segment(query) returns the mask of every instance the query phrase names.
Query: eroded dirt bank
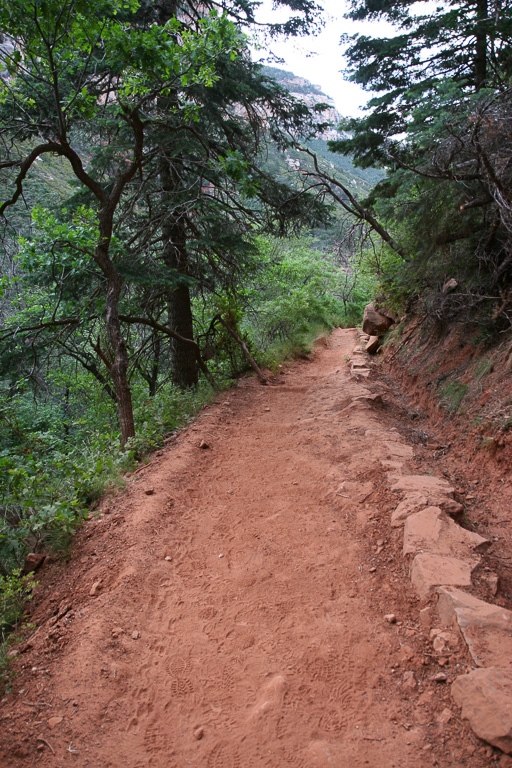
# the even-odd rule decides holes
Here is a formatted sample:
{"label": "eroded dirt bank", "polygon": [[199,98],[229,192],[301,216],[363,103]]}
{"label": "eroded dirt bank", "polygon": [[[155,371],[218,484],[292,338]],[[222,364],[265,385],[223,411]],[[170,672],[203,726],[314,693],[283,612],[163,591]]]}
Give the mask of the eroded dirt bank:
{"label": "eroded dirt bank", "polygon": [[[471,666],[462,644],[440,663],[429,641],[429,628],[419,624],[419,601],[406,576],[398,534],[389,527],[389,517],[398,500],[386,480],[385,470],[414,462],[414,451],[402,438],[382,385],[351,374],[345,360],[358,342],[354,331],[338,330],[310,361],[297,362],[265,389],[251,379],[218,399],[181,438],[130,479],[127,492],[105,504],[101,517],[90,520],[76,538],[70,563],[42,574],[46,595],[36,604],[33,620],[37,628],[16,661],[18,673],[12,692],[1,701],[1,766],[85,766],[117,768],[279,768],[472,766],[482,768],[502,758],[469,731],[451,701],[447,683]],[[382,393],[384,404],[370,396]],[[397,623],[384,619],[393,613]]]}

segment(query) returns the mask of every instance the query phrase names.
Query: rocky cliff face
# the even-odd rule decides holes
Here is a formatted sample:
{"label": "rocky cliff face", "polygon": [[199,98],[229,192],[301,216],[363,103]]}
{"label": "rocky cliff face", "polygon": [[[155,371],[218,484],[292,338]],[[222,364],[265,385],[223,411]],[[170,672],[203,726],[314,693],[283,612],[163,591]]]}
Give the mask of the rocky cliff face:
{"label": "rocky cliff face", "polygon": [[319,137],[325,141],[339,138],[341,133],[337,130],[342,118],[341,114],[337,110],[333,99],[322,91],[320,86],[313,84],[305,78],[299,77],[290,72],[276,68],[270,67],[265,67],[265,72],[275,80],[284,88],[290,92],[295,98],[303,101],[309,108],[313,108],[318,104],[326,104],[325,108],[318,113],[319,123],[329,123],[330,127],[323,131]]}

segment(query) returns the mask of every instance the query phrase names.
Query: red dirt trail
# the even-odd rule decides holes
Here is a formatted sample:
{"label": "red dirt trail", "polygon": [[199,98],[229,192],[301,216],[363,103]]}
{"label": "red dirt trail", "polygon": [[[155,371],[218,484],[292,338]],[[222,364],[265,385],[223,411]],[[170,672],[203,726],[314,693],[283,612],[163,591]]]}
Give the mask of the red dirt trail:
{"label": "red dirt trail", "polygon": [[[389,411],[368,395],[383,391],[378,384],[351,377],[345,358],[358,342],[354,330],[337,330],[309,361],[296,362],[266,388],[249,378],[208,408],[188,430],[128,480],[127,490],[104,504],[101,516],[89,519],[77,536],[69,563],[49,566],[40,578],[43,587],[32,617],[37,629],[16,660],[18,675],[1,704],[0,764],[5,768],[79,766],[98,768],[317,768],[490,766],[493,752],[471,734],[454,711],[447,684],[434,679],[441,669],[428,653],[428,639],[418,622],[419,606],[405,575],[399,547],[387,522],[398,497],[387,490],[383,467],[403,464],[411,450],[402,440]],[[466,670],[464,655],[451,659],[447,678]],[[398,615],[396,625],[383,619],[390,612]]]}

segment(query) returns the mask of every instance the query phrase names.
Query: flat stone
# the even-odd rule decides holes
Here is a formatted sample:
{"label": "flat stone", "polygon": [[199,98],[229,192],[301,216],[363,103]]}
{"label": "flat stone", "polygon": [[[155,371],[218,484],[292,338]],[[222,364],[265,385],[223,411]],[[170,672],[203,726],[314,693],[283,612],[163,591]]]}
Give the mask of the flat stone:
{"label": "flat stone", "polygon": [[337,488],[334,495],[343,498],[347,497],[351,499],[355,502],[361,503],[371,494],[374,489],[374,485],[371,481],[361,482],[346,480],[345,479]]}
{"label": "flat stone", "polygon": [[479,561],[470,559],[462,560],[451,556],[428,553],[418,553],[412,562],[410,573],[411,581],[419,596],[423,599],[427,599],[434,588],[445,585],[463,587],[471,587],[471,576]]}
{"label": "flat stone", "polygon": [[370,369],[366,368],[358,368],[356,369],[352,369],[350,373],[352,379],[353,378],[357,378],[359,377],[368,378],[370,374]]}
{"label": "flat stone", "polygon": [[462,717],[469,720],[471,727],[478,737],[508,754],[512,754],[512,672],[510,668],[491,667],[486,669],[477,669],[466,675],[457,677],[451,687],[452,696],[457,705],[462,708]]}
{"label": "flat stone", "polygon": [[391,527],[400,527],[408,517],[413,514],[428,506],[428,501],[427,496],[420,494],[412,494],[402,501],[393,512],[391,516]]}
{"label": "flat stone", "polygon": [[477,534],[463,528],[453,521],[451,517],[437,507],[429,507],[409,516],[406,520],[404,526],[403,556],[413,555],[419,552],[426,552],[464,557],[469,553],[482,551],[489,547],[491,542]]}
{"label": "flat stone", "polygon": [[414,454],[412,447],[400,442],[392,441],[384,441],[383,444],[384,447],[388,456],[392,458],[399,458],[405,460],[409,460],[413,458]]}
{"label": "flat stone", "polygon": [[48,719],[48,726],[53,729],[53,728],[62,723],[64,717],[60,716],[55,716]]}
{"label": "flat stone", "polygon": [[379,459],[379,461],[384,470],[390,471],[391,470],[395,476],[402,474],[405,466],[404,462],[396,459]]}
{"label": "flat stone", "polygon": [[456,624],[460,630],[475,664],[480,667],[512,667],[512,611],[483,601],[460,590],[448,587],[440,587],[438,591],[437,611],[441,622],[446,625]]}
{"label": "flat stone", "polygon": [[429,475],[408,475],[398,478],[393,478],[393,484],[391,488],[392,491],[402,491],[408,493],[419,493],[427,495],[437,493],[447,496],[453,496],[455,489],[449,485],[447,481],[438,477]]}

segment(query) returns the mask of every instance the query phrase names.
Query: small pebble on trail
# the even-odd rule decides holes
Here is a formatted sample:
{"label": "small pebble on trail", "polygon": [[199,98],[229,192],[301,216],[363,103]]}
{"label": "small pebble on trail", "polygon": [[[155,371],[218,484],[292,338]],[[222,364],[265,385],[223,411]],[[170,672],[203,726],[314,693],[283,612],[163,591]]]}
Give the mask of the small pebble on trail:
{"label": "small pebble on trail", "polygon": [[210,449],[210,445],[204,440],[202,440],[199,445],[199,448],[203,450],[205,450]]}
{"label": "small pebble on trail", "polygon": [[132,639],[136,640],[140,638],[140,632],[136,630],[134,630],[131,635]]}
{"label": "small pebble on trail", "polygon": [[218,555],[219,558],[223,558],[224,557],[224,553],[223,555],[222,553]]}
{"label": "small pebble on trail", "polygon": [[168,562],[171,562],[172,561],[172,557],[170,556],[165,556],[164,560]]}
{"label": "small pebble on trail", "polygon": [[203,738],[204,732],[203,728],[201,727],[196,728],[193,733],[195,739],[197,740],[201,740]]}
{"label": "small pebble on trail", "polygon": [[149,488],[145,490],[145,494],[149,496],[150,495],[154,495],[155,491],[154,488]]}
{"label": "small pebble on trail", "polygon": [[384,616],[385,621],[391,624],[392,624],[396,623],[397,619],[395,614],[391,613]]}

